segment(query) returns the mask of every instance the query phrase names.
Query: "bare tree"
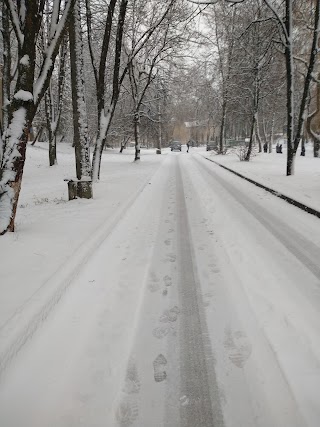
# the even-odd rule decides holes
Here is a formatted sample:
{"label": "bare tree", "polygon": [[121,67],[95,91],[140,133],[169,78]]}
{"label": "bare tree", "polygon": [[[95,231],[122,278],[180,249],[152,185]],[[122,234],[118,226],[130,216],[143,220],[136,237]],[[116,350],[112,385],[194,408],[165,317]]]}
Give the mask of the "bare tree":
{"label": "bare tree", "polygon": [[14,94],[10,101],[8,120],[8,126],[2,138],[2,156],[0,168],[0,235],[10,231],[14,231],[14,223],[24,168],[28,133],[39,104],[47,89],[53,71],[55,60],[59,50],[59,46],[65,32],[68,18],[75,0],[69,0],[62,6],[62,1],[58,0],[53,3],[46,56],[43,58],[38,76],[36,76],[35,62],[36,58],[36,44],[41,26],[45,0],[36,0],[20,3],[13,0],[3,0],[9,12],[11,23],[15,33],[18,49],[17,67]]}
{"label": "bare tree", "polygon": [[155,0],[153,4],[143,2],[140,0],[134,0],[131,5],[131,17],[135,14],[135,8],[139,9],[140,22],[135,22],[134,31],[139,31],[139,37],[132,37],[132,31],[130,34],[130,25],[126,30],[126,37],[131,40],[130,48],[126,55],[122,55],[122,51],[125,25],[125,19],[127,12],[128,0],[121,0],[119,8],[114,49],[114,60],[112,70],[112,83],[111,94],[107,97],[105,85],[100,83],[105,80],[106,67],[108,56],[108,52],[110,45],[112,25],[114,21],[114,13],[117,0],[110,1],[109,5],[102,46],[98,61],[99,65],[99,73],[95,63],[96,63],[93,52],[92,41],[92,17],[89,0],[87,0],[87,12],[88,36],[97,89],[98,119],[98,133],[95,146],[93,159],[92,172],[93,179],[97,180],[100,175],[101,158],[111,124],[119,97],[121,86],[128,71],[129,65],[135,58],[143,48],[145,44],[166,18],[177,0],[171,0],[165,3]]}
{"label": "bare tree", "polygon": [[285,56],[287,88],[287,175],[294,175],[294,163],[297,150],[301,139],[305,117],[305,112],[308,101],[309,91],[318,50],[318,44],[320,28],[320,2],[316,0],[315,5],[310,4],[313,8],[313,22],[309,23],[311,30],[309,57],[304,62],[307,70],[303,80],[303,87],[302,94],[298,103],[296,112],[294,100],[295,84],[297,80],[294,67],[294,36],[293,13],[293,0],[285,0],[284,7],[271,0],[263,0],[272,13],[278,24],[281,33]]}
{"label": "bare tree", "polygon": [[74,143],[76,163],[76,173],[78,181],[77,186],[77,196],[84,198],[92,198],[91,171],[87,125],[83,68],[83,47],[81,27],[80,0],[76,0],[70,19],[69,28],[70,52],[71,78],[72,93],[73,115]]}
{"label": "bare tree", "polygon": [[45,111],[49,142],[49,165],[52,166],[57,163],[57,135],[59,128],[61,117],[63,101],[63,96],[65,84],[65,72],[67,48],[67,37],[64,36],[60,49],[58,65],[57,81],[56,83],[51,80],[45,95]]}

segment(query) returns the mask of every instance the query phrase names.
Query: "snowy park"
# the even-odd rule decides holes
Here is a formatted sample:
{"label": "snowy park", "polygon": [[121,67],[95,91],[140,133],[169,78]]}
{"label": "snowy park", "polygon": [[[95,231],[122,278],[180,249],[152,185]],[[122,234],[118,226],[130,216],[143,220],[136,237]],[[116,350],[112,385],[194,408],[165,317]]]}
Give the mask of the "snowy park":
{"label": "snowy park", "polygon": [[[189,369],[215,377],[203,392],[209,393],[220,411],[205,415],[227,420],[225,425],[255,425],[258,416],[260,425],[316,425],[319,418],[317,391],[320,353],[317,345],[319,332],[319,219],[219,167],[206,158],[245,173],[235,155],[219,156],[200,147],[178,153],[165,150],[160,157],[153,149],[143,150],[141,164],[134,162],[134,149],[127,149],[123,156],[109,149],[103,156],[104,177],[94,188],[94,200],[68,200],[67,183],[63,180],[72,174],[74,150],[68,143],[58,148],[59,167],[51,168],[45,164],[47,146],[41,143],[28,149],[28,156],[15,233],[6,234],[0,241],[1,262],[1,364],[0,413],[5,426],[75,425],[156,425],[164,420],[179,419],[177,411],[188,406],[193,392]],[[297,159],[296,183],[289,182],[283,174],[284,156],[265,154],[256,156],[246,171],[247,176],[319,209],[319,166],[307,150],[307,156]],[[164,362],[156,368],[154,364],[160,354],[164,356]],[[154,378],[164,372],[167,379],[158,383]],[[207,397],[203,396],[201,413],[205,414]],[[188,295],[188,287],[195,284],[194,295]],[[196,312],[190,317],[189,310],[195,310],[189,304],[196,304]],[[194,361],[187,359],[195,350],[197,354]],[[194,315],[201,324],[190,324]],[[201,367],[205,360],[209,360],[207,368]]]}
{"label": "snowy park", "polygon": [[61,0],[1,0],[0,9],[0,427],[319,427],[320,423],[320,104],[320,0]]}

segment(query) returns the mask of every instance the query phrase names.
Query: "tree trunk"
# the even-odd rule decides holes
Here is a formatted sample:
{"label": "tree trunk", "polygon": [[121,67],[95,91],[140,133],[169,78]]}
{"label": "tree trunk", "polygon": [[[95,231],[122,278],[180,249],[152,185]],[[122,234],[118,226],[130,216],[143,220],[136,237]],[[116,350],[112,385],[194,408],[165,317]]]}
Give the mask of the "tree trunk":
{"label": "tree trunk", "polygon": [[255,134],[258,144],[258,148],[260,154],[262,151],[262,144],[259,130],[259,126],[258,117],[255,124]]}
{"label": "tree trunk", "polygon": [[52,166],[56,165],[57,161],[56,154],[56,149],[55,142],[56,144],[55,132],[54,134],[52,127],[53,129],[52,123],[54,119],[53,115],[54,113],[53,108],[52,95],[50,85],[45,95],[45,112],[48,132],[49,144],[49,148],[48,152],[49,156],[49,166]]}
{"label": "tree trunk", "polygon": [[[86,181],[91,179],[91,173],[89,149],[89,144],[87,132],[86,115],[86,108],[84,94],[83,61],[83,48],[81,26],[81,20],[79,0],[77,0],[70,18],[69,27],[70,53],[71,76],[73,115],[74,140],[76,164],[76,174],[79,181],[83,179]],[[77,195],[81,198],[81,193]]]}
{"label": "tree trunk", "polygon": [[257,113],[253,114],[250,133],[250,138],[247,152],[244,160],[246,161],[250,161],[250,159],[252,151],[253,143],[254,131],[256,124],[256,114]]}
{"label": "tree trunk", "polygon": [[295,152],[293,144],[294,116],[294,98],[293,75],[293,55],[292,48],[293,50],[292,41],[292,0],[286,0],[286,17],[285,22],[288,38],[285,49],[286,69],[287,91],[287,169],[286,173],[288,177],[289,176],[294,174],[294,170]]}
{"label": "tree trunk", "polygon": [[135,161],[140,160],[140,116],[138,112],[136,112],[134,116],[134,129],[135,147]]}
{"label": "tree trunk", "polygon": [[275,113],[273,113],[271,125],[271,132],[268,147],[268,152],[271,153],[273,149],[274,138],[274,134],[275,118]]}
{"label": "tree trunk", "polygon": [[52,166],[56,165],[57,163],[56,143],[56,137],[54,137],[52,141],[52,139],[49,139],[49,165]]}
{"label": "tree trunk", "polygon": [[2,130],[7,129],[9,120],[8,113],[9,113],[7,100],[10,100],[11,68],[11,46],[10,35],[11,31],[10,24],[10,20],[8,11],[5,5],[3,3],[2,8],[2,25],[3,29],[2,33],[3,41],[3,78],[2,87],[3,93],[2,93],[4,104],[2,110],[2,122],[1,120]]}
{"label": "tree trunk", "polygon": [[226,112],[226,100],[223,100],[222,109],[222,114],[220,127],[219,144],[219,149],[218,153],[221,154],[225,153],[224,152],[224,146],[225,130]]}
{"label": "tree trunk", "polygon": [[[8,119],[8,128],[5,135],[4,150],[0,166],[0,234],[4,234],[8,231],[14,231],[14,223],[23,174],[29,130],[39,103],[48,87],[58,50],[65,27],[65,23],[75,0],[69,0],[65,5],[64,12],[60,7],[61,15],[60,26],[54,21],[55,36],[50,41],[50,47],[40,66],[38,78],[35,82],[35,69],[37,40],[43,17],[44,1],[34,1],[18,2],[20,7],[21,19],[17,19],[17,10],[14,5],[10,12],[10,20],[15,30],[17,42],[17,67],[15,83],[14,96],[11,101]],[[55,10],[62,5],[53,2]],[[5,0],[6,6],[10,6],[9,0]]]}
{"label": "tree trunk", "polygon": [[160,101],[159,99],[158,110],[158,136],[157,143],[156,154],[161,154],[162,142],[162,130],[161,113],[161,108]]}
{"label": "tree trunk", "polygon": [[109,110],[106,115],[102,112],[101,114],[102,116],[96,142],[94,149],[92,165],[92,178],[95,182],[100,179],[100,174],[102,154],[106,139],[106,136],[110,127],[115,108],[115,105],[111,105]]}
{"label": "tree trunk", "polygon": [[[4,234],[8,231],[14,231],[14,224],[20,191],[26,155],[26,149],[28,138],[29,129],[35,112],[33,98],[33,87],[35,56],[35,34],[34,29],[29,32],[25,32],[23,44],[20,48],[19,53],[19,57],[23,57],[28,54],[29,62],[18,63],[18,76],[15,90],[16,94],[11,103],[9,112],[8,123],[8,131],[6,134],[4,143],[5,151],[2,158],[0,168],[0,234]],[[31,15],[37,16],[37,5],[30,5],[28,10],[26,26],[32,26]]]}
{"label": "tree trunk", "polygon": [[100,62],[99,79],[97,75],[96,77],[98,109],[98,134],[94,150],[92,168],[92,179],[96,180],[100,179],[100,174],[102,154],[105,142],[119,97],[121,84],[127,72],[127,66],[120,76],[120,69],[124,23],[127,9],[128,0],[121,0],[118,18],[116,40],[112,85],[112,96],[108,106],[108,110],[106,114],[104,112],[105,108],[104,89],[103,87],[103,98],[99,93],[99,88],[104,75],[104,72],[106,64],[106,59],[110,38],[110,32],[108,26],[112,26],[113,11],[109,9],[117,2],[111,1],[109,5],[105,36],[101,54]]}
{"label": "tree trunk", "polygon": [[303,156],[305,156],[305,136],[303,135],[301,139],[301,151],[300,155]]}

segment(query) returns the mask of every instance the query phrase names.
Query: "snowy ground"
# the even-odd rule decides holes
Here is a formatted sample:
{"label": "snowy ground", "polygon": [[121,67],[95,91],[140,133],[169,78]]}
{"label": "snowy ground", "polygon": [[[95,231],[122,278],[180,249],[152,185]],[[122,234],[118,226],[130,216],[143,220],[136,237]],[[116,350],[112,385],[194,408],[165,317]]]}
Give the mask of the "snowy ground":
{"label": "snowy ground", "polygon": [[[166,151],[160,156],[144,149],[140,164],[133,163],[133,150],[128,150],[122,155],[110,151],[104,155],[101,183],[94,185],[94,200],[67,202],[67,186],[63,179],[74,175],[74,156],[69,146],[60,146],[58,158],[59,166],[48,168],[46,147],[30,147],[18,214],[16,232],[0,238],[1,267],[0,275],[0,427],[132,426],[136,427],[177,426],[244,426],[318,426],[320,422],[320,400],[318,390],[320,375],[320,234],[319,219],[298,209],[229,173],[203,158],[208,154],[202,148],[180,153]],[[303,201],[307,198],[311,207],[319,207],[319,185],[311,177],[319,176],[319,159],[298,158],[296,177],[284,178],[284,160],[272,154],[258,157],[248,164],[233,160],[231,156],[214,158],[241,172],[245,164],[247,175]]]}
{"label": "snowy ground", "polygon": [[282,154],[276,153],[275,148],[272,153],[260,153],[249,162],[240,162],[236,154],[230,153],[227,155],[216,155],[212,152],[207,152],[206,156],[262,184],[278,191],[312,208],[320,211],[320,158],[314,158],[312,145],[310,143],[306,145],[306,156],[304,157],[297,154],[295,165],[295,175],[288,177],[286,175],[286,148],[284,147]]}

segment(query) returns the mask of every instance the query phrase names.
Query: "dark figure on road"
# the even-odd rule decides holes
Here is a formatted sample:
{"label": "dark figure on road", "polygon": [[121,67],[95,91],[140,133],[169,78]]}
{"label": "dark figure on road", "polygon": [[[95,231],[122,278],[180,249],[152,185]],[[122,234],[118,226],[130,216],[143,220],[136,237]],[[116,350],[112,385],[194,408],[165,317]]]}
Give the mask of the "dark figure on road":
{"label": "dark figure on road", "polygon": [[267,143],[264,143],[263,148],[265,153],[267,153],[268,149],[268,147]]}
{"label": "dark figure on road", "polygon": [[189,152],[190,143],[188,141],[187,144],[187,152]]}

